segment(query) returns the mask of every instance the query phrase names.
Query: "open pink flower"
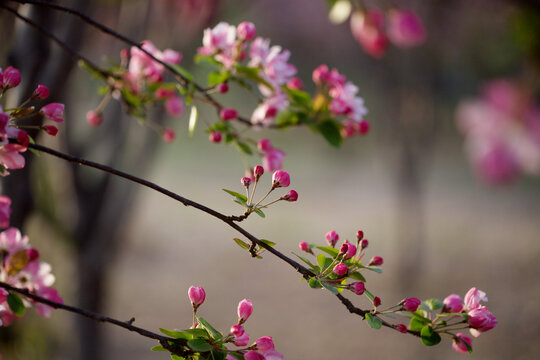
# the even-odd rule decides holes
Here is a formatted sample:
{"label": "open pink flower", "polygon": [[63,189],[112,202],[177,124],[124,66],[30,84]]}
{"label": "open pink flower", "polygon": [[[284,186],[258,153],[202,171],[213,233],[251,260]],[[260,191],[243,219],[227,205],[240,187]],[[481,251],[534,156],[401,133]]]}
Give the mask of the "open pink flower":
{"label": "open pink flower", "polygon": [[481,306],[480,303],[482,301],[487,303],[488,299],[485,292],[474,287],[473,286],[466,294],[464,298],[464,301],[466,306],[468,310],[471,310]]}
{"label": "open pink flower", "polygon": [[53,121],[58,122],[62,122],[64,121],[63,116],[64,108],[64,104],[58,103],[51,103],[42,107],[39,113],[43,116]]}
{"label": "open pink flower", "polygon": [[234,341],[233,341],[236,346],[244,346],[248,345],[250,337],[248,334],[244,332],[243,334],[239,336],[235,336]]}
{"label": "open pink flower", "polygon": [[[22,145],[13,143],[9,143],[0,147],[0,164],[6,169],[19,169],[25,167],[25,158],[19,153],[26,151],[27,147]],[[4,172],[4,175],[10,174],[8,172]]]}

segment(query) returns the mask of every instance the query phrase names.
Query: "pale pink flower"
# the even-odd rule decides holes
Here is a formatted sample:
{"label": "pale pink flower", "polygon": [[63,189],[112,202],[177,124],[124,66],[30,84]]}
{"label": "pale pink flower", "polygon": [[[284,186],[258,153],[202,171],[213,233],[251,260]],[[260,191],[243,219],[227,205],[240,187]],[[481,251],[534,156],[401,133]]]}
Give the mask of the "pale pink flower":
{"label": "pale pink flower", "polygon": [[406,298],[402,300],[402,307],[407,311],[413,312],[416,311],[421,303],[421,300],[417,299],[419,298]]}
{"label": "pale pink flower", "polygon": [[250,337],[248,334],[244,332],[242,335],[235,337],[233,343],[237,346],[245,346],[249,344],[249,341]]}
{"label": "pale pink flower", "polygon": [[196,308],[200,306],[200,305],[204,303],[206,294],[205,293],[204,288],[200,287],[191,286],[188,290],[188,296],[194,308]]}
{"label": "pale pink flower", "polygon": [[176,96],[171,96],[166,100],[164,105],[167,112],[168,113],[173,116],[179,116],[183,113],[184,107],[183,101],[180,97]]}
{"label": "pale pink flower", "polygon": [[174,64],[178,64],[181,62],[182,58],[182,54],[174,50],[170,49],[165,49],[160,55],[159,52],[157,58],[167,63]]}
{"label": "pale pink flower", "polygon": [[[18,144],[10,143],[0,147],[0,164],[6,169],[19,169],[24,167],[25,163],[25,158],[19,153],[26,151],[27,147]],[[7,171],[3,173],[5,175],[9,174]]]}
{"label": "pale pink flower", "polygon": [[256,344],[257,350],[263,353],[270,350],[274,350],[274,344],[271,336],[265,336],[256,340]]}
{"label": "pale pink flower", "polygon": [[364,104],[364,100],[360,97],[356,96],[358,92],[358,87],[351,82],[347,82],[343,85],[337,85],[332,88],[329,93],[333,99],[330,105],[331,109],[333,108],[332,102],[340,103],[335,110],[343,111],[340,113],[334,113],[337,115],[346,115],[350,119],[357,123],[361,122],[368,112]]}
{"label": "pale pink flower", "polygon": [[239,302],[237,310],[239,320],[244,323],[251,315],[253,310],[253,306],[251,301],[248,299],[244,299]]}
{"label": "pale pink flower", "polygon": [[226,68],[230,69],[235,61],[237,56],[235,48],[236,44],[236,29],[235,27],[224,22],[221,22],[213,28],[204,30],[203,41],[203,46],[197,50],[199,54],[214,56],[216,60],[222,62]]}
{"label": "pale pink flower", "polygon": [[469,311],[476,308],[481,306],[480,302],[482,301],[487,303],[488,299],[485,292],[474,287],[473,286],[466,294],[464,298],[464,301],[466,306]]}
{"label": "pale pink flower", "polygon": [[454,337],[452,346],[453,350],[459,353],[468,353],[468,349],[465,343],[463,342],[466,342],[471,348],[472,346],[472,339],[466,336],[462,333],[457,333],[455,339]]}
{"label": "pale pink flower", "polygon": [[283,167],[283,160],[285,156],[285,154],[282,150],[278,149],[273,149],[264,154],[264,155],[262,159],[263,165],[266,170],[271,172],[272,171],[280,169]]}
{"label": "pale pink flower", "polygon": [[29,248],[29,241],[27,236],[22,236],[20,232],[17,228],[11,227],[0,233],[0,252],[8,252],[4,259],[4,264],[9,264],[11,257],[16,253],[21,250],[25,250]]}
{"label": "pale pink flower", "polygon": [[351,16],[350,23],[352,34],[356,40],[368,54],[376,58],[381,58],[385,53],[388,46],[388,39],[384,30],[384,14],[377,10],[368,10],[367,12],[361,11],[355,11]]}
{"label": "pale pink flower", "polygon": [[302,90],[303,88],[303,83],[301,79],[297,77],[293,77],[288,81],[286,85],[287,87],[288,88],[292,90]]}
{"label": "pale pink flower", "polygon": [[333,271],[336,275],[341,276],[346,275],[348,272],[348,266],[343,263],[338,263],[333,269]]}
{"label": "pale pink flower", "polygon": [[462,311],[463,309],[462,300],[460,296],[456,294],[450,294],[450,295],[446,297],[443,301],[444,305],[444,309],[448,312],[453,313],[458,313]]}
{"label": "pale pink flower", "polygon": [[[9,222],[11,211],[11,200],[9,197],[5,196],[0,196],[0,228],[5,228],[9,227]],[[1,300],[0,303],[2,302]]]}
{"label": "pale pink flower", "polygon": [[[49,287],[41,287],[36,291],[36,295],[40,296],[51,301],[62,304],[64,303],[62,298],[59,296],[58,292],[55,288]],[[44,317],[50,317],[53,308],[47,305],[37,302],[35,304],[36,312]]]}
{"label": "pale pink flower", "polygon": [[266,138],[263,138],[258,140],[257,145],[258,149],[262,151],[263,152],[267,152],[273,149],[272,145],[270,140]]}
{"label": "pale pink flower", "polygon": [[274,350],[269,350],[265,352],[264,353],[264,359],[267,360],[283,360],[283,355],[280,353]]}
{"label": "pale pink flower", "polygon": [[282,170],[278,170],[273,174],[272,179],[272,184],[273,188],[282,187],[288,187],[290,184],[290,176],[288,172]]}
{"label": "pale pink flower", "polygon": [[271,96],[263,100],[257,107],[252,114],[251,119],[251,123],[255,125],[269,126],[273,123],[276,116],[279,112],[287,108],[289,103],[285,94],[278,92],[273,96]]}
{"label": "pale pink flower", "polygon": [[63,116],[64,108],[64,104],[58,103],[51,103],[42,107],[39,113],[43,116],[53,121],[58,122],[62,122],[64,121]]}
{"label": "pale pink flower", "polygon": [[426,32],[421,20],[415,12],[407,10],[394,10],[389,11],[388,22],[388,37],[394,45],[405,48],[421,45],[425,42],[426,36]]}

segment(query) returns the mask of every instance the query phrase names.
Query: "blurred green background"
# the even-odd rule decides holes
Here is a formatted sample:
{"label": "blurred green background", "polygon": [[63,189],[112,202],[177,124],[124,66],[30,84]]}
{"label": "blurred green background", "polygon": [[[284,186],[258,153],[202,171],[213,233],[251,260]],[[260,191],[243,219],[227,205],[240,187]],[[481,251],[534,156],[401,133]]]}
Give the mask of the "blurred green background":
{"label": "blurred green background", "polygon": [[[323,243],[326,231],[336,230],[341,237],[353,240],[357,229],[362,229],[370,241],[368,256],[384,256],[383,275],[368,274],[368,288],[390,306],[405,297],[443,298],[453,292],[462,296],[473,286],[488,292],[489,308],[500,321],[496,328],[474,340],[472,359],[536,359],[540,326],[538,322],[540,230],[540,186],[537,178],[523,178],[510,187],[491,188],[479,183],[470,170],[454,120],[454,109],[460,100],[475,95],[482,82],[497,77],[521,78],[536,70],[533,44],[539,39],[523,19],[537,14],[537,9],[510,1],[399,1],[397,5],[417,11],[425,23],[429,35],[425,46],[408,50],[391,48],[383,60],[371,59],[354,40],[347,24],[333,25],[327,20],[327,7],[323,0],[135,1],[72,2],[102,22],[138,40],[150,39],[160,48],[171,47],[184,53],[182,65],[192,69],[202,84],[206,74],[192,67],[192,58],[202,39],[202,29],[223,20],[233,24],[246,20],[256,23],[258,34],[291,51],[291,60],[310,91],[311,71],[321,63],[337,68],[358,86],[367,104],[372,131],[367,137],[349,139],[340,149],[331,148],[322,138],[306,129],[253,132],[254,138],[266,137],[287,153],[284,169],[291,173],[292,187],[300,193],[298,203],[278,204],[267,211],[267,219],[251,217],[242,225],[256,236],[274,241],[284,254],[298,253],[298,241]],[[186,289],[191,285],[204,286],[208,298],[199,313],[225,332],[236,320],[236,305],[243,297],[253,300],[254,312],[245,327],[253,339],[269,334],[286,359],[454,359],[463,356],[452,351],[450,339],[433,348],[426,348],[418,339],[385,329],[372,331],[359,317],[350,315],[329,292],[310,289],[291,268],[268,254],[261,260],[252,259],[231,240],[238,235],[223,223],[147,189],[132,187],[123,197],[114,198],[127,187],[125,181],[113,179],[104,197],[115,205],[95,214],[95,227],[100,222],[116,224],[113,235],[101,234],[98,249],[76,248],[69,227],[81,212],[71,177],[79,176],[82,183],[100,180],[92,169],[73,176],[69,165],[43,154],[33,161],[31,183],[36,205],[25,219],[24,230],[52,268],[65,303],[85,303],[77,295],[81,277],[78,259],[92,251],[105,258],[94,263],[103,273],[99,310],[118,319],[136,318],[135,325],[152,330],[190,327],[191,311]],[[201,126],[192,138],[187,135],[187,114],[170,122],[178,133],[174,144],[159,143],[158,136],[111,109],[101,129],[90,128],[83,117],[98,104],[97,82],[77,67],[63,86],[61,100],[66,103],[66,126],[59,138],[39,140],[53,147],[83,154],[90,159],[110,163],[227,214],[241,214],[241,210],[220,188],[239,190],[245,167],[235,149],[210,143]],[[6,359],[168,359],[167,353],[151,353],[152,341],[106,324],[96,324],[102,350],[94,356],[76,335],[78,318],[57,310],[49,321],[31,313],[8,330],[0,328],[0,350]],[[82,52],[96,61],[116,60],[123,45],[85,26],[80,43]],[[2,12],[2,59],[7,59],[19,44],[11,15]],[[222,98],[247,117],[255,104],[238,90]],[[66,31],[65,16],[49,19],[59,32]],[[202,108],[202,121],[215,121],[214,110]],[[369,307],[367,298],[350,295],[360,307]],[[77,148],[75,140],[85,142],[85,149]],[[69,133],[74,144],[61,137]]]}

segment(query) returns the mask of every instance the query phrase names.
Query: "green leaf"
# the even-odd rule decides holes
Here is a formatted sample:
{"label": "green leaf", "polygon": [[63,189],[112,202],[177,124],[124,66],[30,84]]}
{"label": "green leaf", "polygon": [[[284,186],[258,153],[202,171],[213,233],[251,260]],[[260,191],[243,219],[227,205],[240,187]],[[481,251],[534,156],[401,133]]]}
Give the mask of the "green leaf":
{"label": "green leaf", "polygon": [[310,108],[312,107],[311,100],[311,96],[307,92],[300,90],[296,90],[290,89],[286,87],[283,87],[284,91],[288,94],[290,99],[296,104],[297,104],[302,107],[306,108]]}
{"label": "green leaf", "polygon": [[382,326],[382,320],[377,317],[376,317],[370,313],[367,313],[365,317],[366,320],[369,326],[374,329],[380,329]]}
{"label": "green leaf", "polygon": [[185,358],[174,354],[170,354],[171,359],[174,360],[185,360]]}
{"label": "green leaf", "polygon": [[253,67],[237,66],[235,67],[237,72],[237,73],[242,75],[246,78],[255,82],[258,84],[262,84],[263,85],[273,92],[275,92],[275,90],[273,86],[260,76],[259,75],[259,68]]}
{"label": "green leaf", "polygon": [[236,192],[229,190],[225,189],[221,189],[224,191],[235,197],[239,200],[243,201],[244,203],[247,202],[247,198],[246,196]]}
{"label": "green leaf", "polygon": [[240,141],[235,141],[235,144],[240,151],[245,153],[249,155],[252,155],[252,151],[248,144],[245,143]]}
{"label": "green leaf", "polygon": [[332,264],[333,260],[330,258],[329,258],[322,254],[320,254],[317,256],[317,260],[322,273],[323,272]]}
{"label": "green leaf", "polygon": [[324,252],[325,252],[333,257],[336,257],[339,253],[340,252],[336,249],[331,247],[317,246],[316,248]]}
{"label": "green leaf", "polygon": [[308,265],[317,272],[321,271],[320,270],[319,267],[313,264],[307,259],[294,253],[292,253],[296,256],[301,260]]}
{"label": "green leaf", "polygon": [[323,281],[321,281],[322,286],[331,292],[336,295],[340,293],[339,292],[337,288],[331,285],[326,283]]}
{"label": "green leaf", "polygon": [[258,215],[263,218],[265,218],[265,215],[263,211],[259,209],[255,209],[254,212]]}
{"label": "green leaf", "polygon": [[208,85],[213,87],[214,86],[218,85],[227,81],[229,77],[229,73],[227,72],[222,73],[214,72],[213,72],[208,75],[208,80],[207,78]]}
{"label": "green leaf", "polygon": [[198,317],[198,320],[201,325],[207,330],[213,339],[218,340],[222,338],[224,336],[209,323],[203,318],[202,317]]}
{"label": "green leaf", "polygon": [[260,241],[271,247],[275,246],[276,244],[277,243],[264,239],[260,239]]}
{"label": "green leaf", "polygon": [[206,62],[218,67],[222,67],[223,65],[222,63],[218,61],[212,56],[197,54],[194,58],[194,62],[197,64],[201,62]]}
{"label": "green leaf", "polygon": [[18,316],[23,316],[25,312],[25,308],[24,304],[22,300],[17,294],[13,293],[9,293],[7,297],[7,302],[9,306],[9,307],[14,314]]}
{"label": "green leaf", "polygon": [[339,147],[343,141],[343,139],[340,132],[340,128],[337,122],[332,120],[327,120],[322,122],[316,126],[317,131],[321,133],[328,143],[335,147]]}
{"label": "green leaf", "polygon": [[198,118],[198,110],[196,106],[194,104],[191,108],[189,120],[188,131],[188,133],[190,137],[193,136],[196,126]]}
{"label": "green leaf", "polygon": [[250,245],[241,240],[237,238],[232,239],[242,248],[245,249],[249,249],[250,247]]}
{"label": "green leaf", "polygon": [[355,280],[362,281],[362,282],[366,282],[366,280],[363,275],[360,272],[356,271],[355,271],[350,274],[349,273],[349,277]]}
{"label": "green leaf", "polygon": [[364,296],[365,294],[372,303],[373,303],[375,297],[370,291],[366,290],[365,289]]}
{"label": "green leaf", "polygon": [[192,335],[197,338],[209,339],[209,335],[208,333],[205,329],[197,328],[195,329],[187,329],[183,331],[186,333],[188,333]]}
{"label": "green leaf", "polygon": [[381,274],[384,271],[381,268],[377,267],[364,267],[367,269],[374,272]]}
{"label": "green leaf", "polygon": [[165,348],[164,349],[162,345],[157,345],[153,347],[149,350],[154,351],[169,351],[167,350]]}
{"label": "green leaf", "polygon": [[435,311],[443,307],[444,305],[440,300],[433,298],[431,299],[426,300],[423,302],[431,311]]}
{"label": "green leaf", "polygon": [[121,93],[122,97],[126,103],[136,108],[138,108],[142,106],[142,102],[139,97],[134,94],[129,90],[125,88],[122,88]]}
{"label": "green leaf", "polygon": [[194,81],[193,75],[186,69],[179,65],[169,63],[170,66],[178,73],[182,75],[182,77],[189,81],[191,83],[195,82]]}
{"label": "green leaf", "polygon": [[409,325],[409,329],[413,331],[421,331],[422,329],[429,321],[426,322],[425,319],[416,316],[412,318],[411,319]]}
{"label": "green leaf", "polygon": [[244,360],[244,356],[240,354],[234,353],[230,353],[228,354],[239,360]]}
{"label": "green leaf", "polygon": [[317,289],[322,288],[323,285],[321,283],[319,279],[315,278],[310,278],[308,282],[309,286],[314,289]]}
{"label": "green leaf", "polygon": [[166,335],[176,339],[183,339],[188,340],[193,339],[193,335],[183,331],[168,330],[163,328],[159,328],[160,331]]}
{"label": "green leaf", "polygon": [[226,356],[226,353],[218,350],[216,349],[212,349],[210,354],[209,359],[214,360],[224,360]]}
{"label": "green leaf", "polygon": [[439,334],[435,332],[431,326],[428,325],[423,327],[420,333],[422,342],[427,346],[432,346],[436,345],[441,342],[441,338]]}
{"label": "green leaf", "polygon": [[192,349],[199,352],[207,352],[209,351],[213,348],[206,340],[199,338],[191,340],[190,339],[187,343],[187,345]]}

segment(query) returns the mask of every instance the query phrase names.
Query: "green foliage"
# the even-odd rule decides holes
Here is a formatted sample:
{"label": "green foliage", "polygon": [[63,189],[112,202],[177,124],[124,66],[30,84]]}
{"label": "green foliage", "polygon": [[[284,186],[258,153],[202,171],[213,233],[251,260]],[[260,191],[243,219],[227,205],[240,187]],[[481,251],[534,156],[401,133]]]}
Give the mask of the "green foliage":
{"label": "green foliage", "polygon": [[375,316],[370,313],[367,313],[365,317],[365,319],[370,327],[374,329],[380,329],[382,326],[382,320]]}
{"label": "green foliage", "polygon": [[422,328],[420,333],[421,337],[422,343],[427,346],[432,346],[436,345],[441,342],[441,338],[439,334],[435,331],[434,331],[432,327],[428,325],[427,325]]}
{"label": "green foliage", "polygon": [[22,300],[17,294],[13,293],[10,292],[7,297],[7,302],[9,306],[9,307],[14,314],[18,316],[23,316],[25,312],[25,308],[24,304]]}

